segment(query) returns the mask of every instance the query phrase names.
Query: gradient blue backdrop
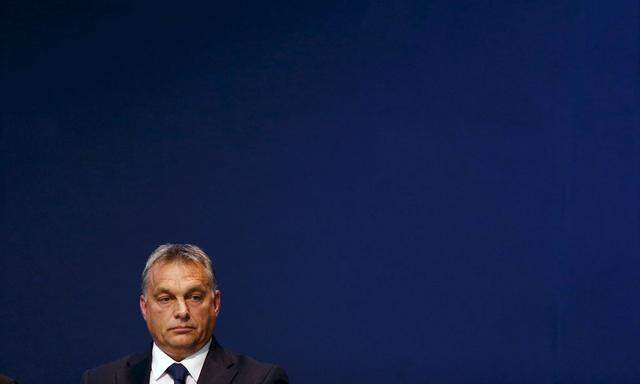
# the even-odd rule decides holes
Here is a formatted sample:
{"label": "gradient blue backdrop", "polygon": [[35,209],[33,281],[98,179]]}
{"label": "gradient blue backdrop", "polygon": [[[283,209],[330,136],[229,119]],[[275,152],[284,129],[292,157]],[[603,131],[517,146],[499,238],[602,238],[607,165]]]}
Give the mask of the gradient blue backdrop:
{"label": "gradient blue backdrop", "polygon": [[223,290],[223,307],[217,335],[224,346],[285,367],[295,383],[640,383],[640,303],[638,73],[639,2],[586,0],[550,2],[428,1],[377,2],[335,1],[314,4],[269,2],[193,5],[116,2],[99,5],[73,1],[4,3],[2,14],[2,245],[0,271],[0,370],[27,383],[76,383],[85,369],[148,347],[149,337],[138,311],[139,275],[147,255],[161,242],[186,242],[199,244],[214,257]]}

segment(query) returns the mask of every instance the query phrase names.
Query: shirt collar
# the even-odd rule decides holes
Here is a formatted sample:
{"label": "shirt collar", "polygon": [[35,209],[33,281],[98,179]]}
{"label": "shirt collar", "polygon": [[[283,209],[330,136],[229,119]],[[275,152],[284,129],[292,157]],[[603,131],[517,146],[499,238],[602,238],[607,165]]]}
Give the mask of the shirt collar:
{"label": "shirt collar", "polygon": [[154,341],[152,352],[151,379],[156,382],[162,375],[166,374],[166,370],[172,363],[179,363],[185,366],[191,376],[197,381],[198,379],[211,344],[212,340],[210,339],[208,343],[195,353],[178,362],[174,360],[158,347]]}

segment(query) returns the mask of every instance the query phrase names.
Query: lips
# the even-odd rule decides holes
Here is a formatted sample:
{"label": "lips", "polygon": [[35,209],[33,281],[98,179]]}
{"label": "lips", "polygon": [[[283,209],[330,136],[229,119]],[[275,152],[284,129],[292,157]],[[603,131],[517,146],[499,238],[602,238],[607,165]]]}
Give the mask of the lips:
{"label": "lips", "polygon": [[169,329],[171,331],[175,333],[179,333],[180,334],[184,333],[188,333],[194,330],[195,329],[194,327],[180,326],[178,327],[173,327]]}

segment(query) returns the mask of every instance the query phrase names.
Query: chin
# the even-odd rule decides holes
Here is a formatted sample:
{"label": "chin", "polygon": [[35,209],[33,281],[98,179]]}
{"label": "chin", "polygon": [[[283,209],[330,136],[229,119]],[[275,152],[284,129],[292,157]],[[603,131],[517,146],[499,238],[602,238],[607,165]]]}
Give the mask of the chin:
{"label": "chin", "polygon": [[191,335],[182,335],[172,338],[175,344],[188,345],[194,344],[197,342],[197,338]]}
{"label": "chin", "polygon": [[191,346],[196,344],[197,342],[195,338],[193,337],[178,336],[176,337],[172,337],[171,339],[167,340],[169,344],[175,347],[179,348],[183,348]]}

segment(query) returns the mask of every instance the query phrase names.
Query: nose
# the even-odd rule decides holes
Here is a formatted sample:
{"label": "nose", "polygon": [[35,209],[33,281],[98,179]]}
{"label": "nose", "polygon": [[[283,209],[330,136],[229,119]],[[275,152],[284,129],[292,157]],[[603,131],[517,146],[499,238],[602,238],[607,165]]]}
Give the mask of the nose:
{"label": "nose", "polygon": [[176,305],[174,311],[174,317],[178,319],[188,320],[190,317],[188,307],[184,299],[178,298],[180,299],[176,300]]}

